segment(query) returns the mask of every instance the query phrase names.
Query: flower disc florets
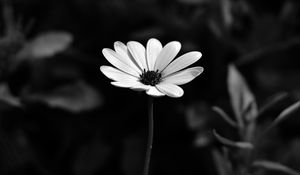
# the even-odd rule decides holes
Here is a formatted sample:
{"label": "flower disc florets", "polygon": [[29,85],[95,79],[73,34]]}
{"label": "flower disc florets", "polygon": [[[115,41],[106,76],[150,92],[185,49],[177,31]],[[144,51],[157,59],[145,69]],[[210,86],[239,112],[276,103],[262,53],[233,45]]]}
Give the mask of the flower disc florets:
{"label": "flower disc florets", "polygon": [[146,85],[149,85],[154,86],[160,82],[162,76],[161,75],[158,70],[154,71],[147,71],[144,69],[142,74],[140,76],[140,82],[141,82]]}

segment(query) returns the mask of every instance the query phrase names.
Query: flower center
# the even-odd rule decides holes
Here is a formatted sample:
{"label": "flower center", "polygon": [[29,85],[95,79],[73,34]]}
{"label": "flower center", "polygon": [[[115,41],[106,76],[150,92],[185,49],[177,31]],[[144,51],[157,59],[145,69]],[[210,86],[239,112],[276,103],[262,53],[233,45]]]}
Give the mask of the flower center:
{"label": "flower center", "polygon": [[154,71],[147,71],[144,69],[142,74],[140,76],[140,82],[141,82],[146,85],[150,85],[153,86],[159,83],[161,79],[161,73],[158,72],[158,70]]}

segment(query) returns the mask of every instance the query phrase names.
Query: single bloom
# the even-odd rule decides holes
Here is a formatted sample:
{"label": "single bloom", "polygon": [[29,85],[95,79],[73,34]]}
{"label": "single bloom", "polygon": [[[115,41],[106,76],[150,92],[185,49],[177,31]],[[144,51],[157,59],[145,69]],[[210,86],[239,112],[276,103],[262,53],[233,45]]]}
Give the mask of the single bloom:
{"label": "single bloom", "polygon": [[181,48],[181,44],[179,42],[175,41],[170,42],[163,47],[159,40],[152,38],[147,41],[146,49],[141,43],[134,41],[129,41],[126,45],[118,41],[114,43],[114,50],[105,47],[102,51],[104,56],[114,67],[104,65],[100,67],[101,72],[107,77],[112,80],[111,84],[118,87],[128,88],[136,90],[146,91],[147,94],[153,96],[162,96],[166,95],[172,97],[181,97],[184,93],[183,89],[177,85],[185,84],[191,81],[203,72],[203,67],[195,67],[184,69],[199,60],[202,55],[200,52],[196,51],[189,52],[174,60]]}

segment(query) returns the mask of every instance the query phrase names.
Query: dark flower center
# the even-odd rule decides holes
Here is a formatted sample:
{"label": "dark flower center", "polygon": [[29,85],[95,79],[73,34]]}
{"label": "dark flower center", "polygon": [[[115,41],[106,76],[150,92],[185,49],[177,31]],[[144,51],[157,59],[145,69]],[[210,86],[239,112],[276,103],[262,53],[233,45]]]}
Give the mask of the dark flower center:
{"label": "dark flower center", "polygon": [[158,72],[158,70],[154,71],[147,71],[144,69],[142,74],[140,76],[140,82],[141,82],[146,85],[150,85],[153,86],[159,83],[161,79],[161,73]]}

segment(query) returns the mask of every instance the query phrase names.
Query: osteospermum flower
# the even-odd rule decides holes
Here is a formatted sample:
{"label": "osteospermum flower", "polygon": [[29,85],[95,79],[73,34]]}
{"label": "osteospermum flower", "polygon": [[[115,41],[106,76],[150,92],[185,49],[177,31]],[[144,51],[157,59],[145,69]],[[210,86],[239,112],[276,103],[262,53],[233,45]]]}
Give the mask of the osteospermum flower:
{"label": "osteospermum flower", "polygon": [[100,69],[104,75],[113,80],[112,85],[125,88],[129,88],[135,90],[139,90],[146,91],[147,94],[151,96],[162,96],[166,95],[172,97],[181,97],[184,93],[183,89],[177,85],[187,84],[204,71],[202,67],[195,67],[184,69],[185,68],[199,60],[202,55],[200,52],[196,51],[189,52],[181,56],[173,61],[173,60],[181,49],[181,45],[179,42],[175,41],[170,42],[163,47],[159,40],[153,38],[148,40],[146,48],[138,42],[134,41],[129,41],[126,45],[118,41],[114,43],[114,50],[105,47],[102,52],[105,57],[115,68],[110,66],[101,66]]}

